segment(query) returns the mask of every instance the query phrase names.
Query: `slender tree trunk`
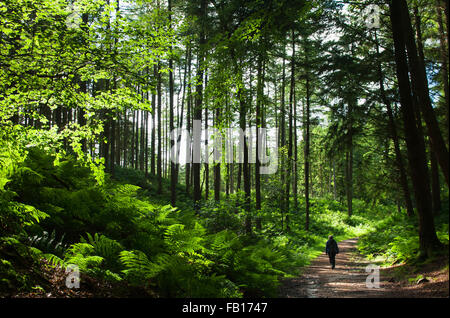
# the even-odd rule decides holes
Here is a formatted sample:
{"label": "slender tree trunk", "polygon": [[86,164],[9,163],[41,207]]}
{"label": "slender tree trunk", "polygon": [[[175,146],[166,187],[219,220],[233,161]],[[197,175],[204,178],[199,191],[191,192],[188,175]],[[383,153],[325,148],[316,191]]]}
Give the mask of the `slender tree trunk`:
{"label": "slender tree trunk", "polygon": [[[192,103],[191,80],[191,66],[192,62],[191,55],[191,50],[189,46],[188,51],[189,51],[188,60],[188,83],[187,106],[187,131],[191,137],[191,108]],[[189,196],[190,190],[190,184],[191,174],[190,176],[191,168],[191,146],[189,137],[186,146],[186,157],[185,174],[185,178],[186,192]]]}
{"label": "slender tree trunk", "polygon": [[[151,103],[152,107],[151,112],[152,121],[151,138],[151,146],[150,165],[150,172],[154,177],[156,173],[156,157],[155,159],[156,152],[155,150],[156,146],[155,141],[156,143],[155,137],[156,139],[156,109],[157,107],[156,102],[157,94],[155,94],[156,93],[152,91],[152,99]],[[156,64],[155,63],[153,70],[153,77],[157,79],[158,77],[158,69]]]}
{"label": "slender tree trunk", "polygon": [[[207,0],[201,0],[200,5],[199,17],[200,25],[199,43],[198,52],[198,59],[197,80],[195,101],[194,120],[201,121],[202,116],[203,96],[203,78],[204,56],[204,46],[206,42],[205,35],[205,23],[207,15]],[[194,197],[195,207],[198,211],[201,198],[200,179],[200,172],[201,168],[200,163],[200,141],[198,141],[198,147],[196,147],[196,143],[194,143],[194,153],[193,151],[194,158],[193,167]]]}
{"label": "slender tree trunk", "polygon": [[295,81],[295,37],[294,30],[291,31],[292,41],[292,45],[291,68],[290,87],[289,98],[289,131],[288,154],[287,162],[286,187],[286,228],[289,232],[289,225],[290,203],[290,186],[292,181],[291,177],[292,173],[293,139],[293,108],[295,107],[294,103]]}
{"label": "slender tree trunk", "polygon": [[162,149],[162,125],[161,121],[162,105],[162,100],[161,79],[161,75],[159,71],[160,69],[160,65],[158,62],[157,73],[157,137],[158,141],[157,150],[157,160],[156,164],[157,176],[157,185],[158,183],[157,191],[158,195],[162,193]]}
{"label": "slender tree trunk", "polygon": [[[148,159],[149,153],[149,147],[148,143],[149,139],[148,128],[148,121],[149,123],[148,116],[149,115],[148,111],[145,111],[145,176],[147,179],[149,175],[148,173],[148,169],[149,157]],[[147,94],[147,100],[148,98],[148,92]]]}
{"label": "slender tree trunk", "polygon": [[298,147],[297,126],[297,108],[296,99],[295,88],[294,91],[293,101],[294,105],[294,179],[293,183],[294,203],[294,209],[297,213],[298,211]]}
{"label": "slender tree trunk", "polygon": [[258,212],[261,208],[261,200],[260,177],[260,164],[261,166],[260,160],[261,156],[260,141],[260,133],[259,129],[261,128],[261,114],[262,92],[262,87],[263,83],[262,78],[262,63],[263,65],[262,56],[261,52],[258,57],[257,74],[257,90],[256,113],[256,151],[255,174],[255,191],[256,209]]}
{"label": "slender tree trunk", "polygon": [[208,100],[206,88],[208,84],[208,77],[206,72],[205,77],[205,99],[204,103],[205,115],[205,123],[204,127],[205,131],[205,162],[204,166],[205,172],[205,200],[208,200],[209,196],[209,157],[208,136]]}
{"label": "slender tree trunk", "polygon": [[[171,205],[174,206],[176,205],[176,185],[177,181],[175,157],[175,151],[173,151],[175,147],[175,140],[171,138],[170,147],[171,150],[170,155],[170,166],[171,184],[170,189],[171,187]],[[173,60],[171,55],[169,61],[169,105],[170,119],[169,117],[170,125],[170,133],[175,129],[174,124],[174,90],[173,67]],[[169,22],[169,28],[172,29],[172,0],[168,0]],[[170,54],[172,54],[172,47],[170,47]]]}
{"label": "slender tree trunk", "polygon": [[307,69],[306,74],[306,97],[305,114],[303,114],[305,135],[304,142],[305,142],[304,147],[305,147],[304,152],[304,157],[305,189],[305,217],[306,215],[305,224],[305,230],[309,232],[309,225],[310,203],[309,196],[310,192],[309,187],[309,179],[310,147],[310,129],[311,121],[310,123],[311,100],[311,92],[309,76],[309,72]]}
{"label": "slender tree trunk", "polygon": [[[390,126],[390,135],[393,140],[397,166],[400,176],[400,183],[403,191],[403,195],[407,213],[408,216],[413,216],[414,212],[409,188],[408,184],[407,177],[400,148],[399,140],[393,112],[391,104],[386,94],[384,87],[384,80],[382,70],[381,62],[379,59],[378,64],[379,81],[381,98],[387,109],[389,128]],[[379,55],[379,49],[378,42],[375,32],[377,54]]]}
{"label": "slender tree trunk", "polygon": [[[306,84],[306,103],[303,116],[304,120],[304,130],[305,134],[304,139],[304,172],[305,194],[305,230],[309,232],[310,224],[310,183],[309,185],[310,177],[309,179],[310,171],[310,120],[311,96],[310,77],[308,65],[305,72]],[[308,56],[308,48],[307,50],[308,43],[305,43],[305,52],[306,64],[309,65]]]}
{"label": "slender tree trunk", "polygon": [[[255,192],[256,208],[257,214],[261,209],[261,201],[260,168],[261,164],[260,159],[262,155],[262,142],[260,142],[261,137],[259,129],[262,128],[262,113],[261,106],[263,99],[263,89],[264,85],[263,70],[263,57],[261,52],[258,57],[257,74],[257,90],[256,113],[256,152],[255,175]],[[261,218],[257,215],[256,222],[256,226],[257,230],[261,230],[262,226],[261,222]]]}
{"label": "slender tree trunk", "polygon": [[[189,57],[189,51],[190,49],[191,48],[187,47],[186,52],[186,61],[184,64],[184,72],[182,88],[181,109],[181,111],[178,117],[178,124],[177,122],[178,129],[182,129],[183,125],[184,112],[184,108],[186,96],[186,84],[188,75],[187,70],[188,61]],[[176,171],[176,178],[177,184],[179,181],[180,158],[181,137],[182,138],[181,134],[177,136],[177,150],[176,154],[177,158]],[[181,73],[180,75],[180,80],[181,78]]]}
{"label": "slender tree trunk", "polygon": [[333,197],[336,202],[337,199],[337,192],[336,175],[336,169],[335,164],[336,166],[335,160],[333,160],[333,168],[332,166],[333,174]]}
{"label": "slender tree trunk", "polygon": [[[283,52],[282,75],[281,99],[280,114],[280,147],[284,148],[286,144],[286,126],[285,122],[286,118],[285,101],[285,89],[286,85],[285,62],[286,49],[283,46]],[[280,209],[281,211],[281,226],[282,232],[284,229],[284,221],[286,210],[287,202],[286,204],[285,197],[283,191],[281,191]],[[286,179],[285,158],[284,153],[281,156],[281,166],[280,164],[281,170],[281,183],[282,187],[285,183]]]}
{"label": "slender tree trunk", "polygon": [[[243,156],[243,164],[241,162],[244,187],[245,197],[245,202],[244,207],[247,213],[245,220],[245,231],[248,235],[252,232],[251,223],[251,218],[250,214],[251,210],[250,202],[251,204],[250,191],[250,180],[248,150],[248,144],[247,139],[244,135]],[[246,120],[247,106],[244,99],[242,88],[240,88],[238,92],[238,98],[240,106],[240,118],[239,120],[242,131],[246,131]]]}
{"label": "slender tree trunk", "polygon": [[[220,158],[213,158],[215,159],[214,166],[214,197],[215,201],[219,202],[220,200],[221,176],[221,173],[220,168],[221,170],[221,165],[219,161],[217,160]],[[221,108],[216,105],[215,114],[215,125],[216,127],[220,127],[221,119],[221,111],[220,113]],[[228,181],[228,176],[227,179],[227,192],[228,190],[228,186],[229,182]]]}

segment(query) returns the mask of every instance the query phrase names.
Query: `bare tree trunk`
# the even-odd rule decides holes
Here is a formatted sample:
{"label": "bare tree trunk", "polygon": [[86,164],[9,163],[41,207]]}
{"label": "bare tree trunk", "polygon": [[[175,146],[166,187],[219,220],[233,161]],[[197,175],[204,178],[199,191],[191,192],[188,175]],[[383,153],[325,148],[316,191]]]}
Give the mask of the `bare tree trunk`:
{"label": "bare tree trunk", "polygon": [[157,185],[158,183],[157,191],[158,195],[162,193],[162,152],[161,154],[162,148],[162,125],[161,121],[162,103],[161,77],[160,71],[160,65],[158,62],[157,81],[157,137],[158,141],[157,150],[157,160],[156,164],[157,174]]}
{"label": "bare tree trunk", "polygon": [[286,187],[286,228],[289,232],[289,225],[290,203],[290,187],[292,180],[291,176],[292,172],[293,140],[293,108],[295,107],[294,103],[295,81],[295,33],[293,28],[291,32],[292,40],[292,45],[291,68],[290,86],[289,99],[289,131],[288,154],[287,162]]}
{"label": "bare tree trunk", "polygon": [[433,214],[436,215],[440,213],[441,207],[440,189],[439,170],[438,165],[435,154],[430,150],[431,174],[431,186],[432,200],[432,204]]}
{"label": "bare tree trunk", "polygon": [[[378,65],[379,81],[381,98],[387,109],[387,111],[391,136],[393,140],[396,158],[397,167],[399,171],[400,177],[400,183],[403,191],[403,195],[407,213],[408,216],[413,216],[414,212],[406,174],[405,167],[400,149],[400,146],[393,112],[391,104],[389,100],[386,95],[384,87],[384,81],[381,64],[379,60]],[[378,41],[375,32],[377,54],[379,55]]]}
{"label": "bare tree trunk", "polygon": [[405,45],[404,32],[402,26],[402,22],[398,17],[402,15],[402,7],[399,0],[391,0],[389,4],[395,51],[396,70],[397,74],[401,104],[401,110],[403,117],[410,169],[415,195],[419,220],[419,232],[420,250],[423,255],[430,256],[434,250],[440,249],[441,245],[436,235],[432,213],[430,189],[423,138],[418,132],[411,93],[411,88],[409,80],[407,58],[405,51]]}
{"label": "bare tree trunk", "polygon": [[[447,143],[449,138],[448,134],[448,130],[450,107],[449,77],[449,69],[448,42],[446,48],[446,41],[443,23],[442,16],[442,9],[441,5],[444,6],[443,2],[440,0],[436,0],[436,13],[439,30],[440,46],[440,51],[442,67],[441,68],[443,85],[444,87],[445,109],[446,121]],[[448,6],[448,0],[445,1],[445,6]],[[416,5],[415,12],[418,10]],[[448,20],[447,22],[447,29],[448,27]]]}
{"label": "bare tree trunk", "polygon": [[[283,52],[282,75],[282,80],[281,94],[280,125],[280,147],[284,148],[286,144],[286,132],[285,130],[286,126],[285,122],[286,118],[285,101],[285,82],[286,78],[285,73],[285,55],[286,51],[284,46],[283,48]],[[281,229],[284,230],[284,220],[286,207],[285,196],[283,195],[283,191],[281,191],[280,209],[281,213]],[[281,160],[281,177],[280,175],[281,182],[281,186],[286,182],[285,157],[282,153]]]}
{"label": "bare tree trunk", "polygon": [[[202,117],[203,93],[203,78],[204,56],[204,44],[206,43],[205,34],[205,23],[207,12],[207,4],[206,0],[201,0],[200,5],[199,20],[201,24],[200,29],[198,51],[197,85],[196,90],[195,102],[194,119],[195,120],[201,121]],[[199,209],[199,204],[201,199],[200,178],[200,171],[201,169],[200,162],[194,162],[198,160],[194,160],[193,165],[194,199],[196,211]],[[193,154],[194,158],[200,159],[200,149],[196,149],[196,146],[194,142],[194,150]]]}
{"label": "bare tree trunk", "polygon": [[[309,70],[307,66],[306,71],[306,103],[303,116],[304,120],[304,130],[305,134],[304,141],[304,173],[305,195],[305,230],[309,232],[310,224],[310,186],[309,182],[310,168],[310,118],[311,98],[310,77]],[[305,45],[305,51],[306,65],[308,65],[308,57],[307,42]]]}
{"label": "bare tree trunk", "polygon": [[[171,192],[171,205],[174,206],[176,205],[176,190],[177,176],[176,174],[175,151],[171,151],[175,148],[175,140],[171,139],[170,144],[170,164],[171,186],[170,184]],[[173,60],[171,55],[169,61],[169,98],[170,126],[169,133],[175,129],[174,124],[174,90],[173,67]],[[168,0],[169,22],[169,28],[172,29],[172,0]],[[170,47],[170,54],[172,54],[172,47]]]}
{"label": "bare tree trunk", "polygon": [[205,162],[204,166],[205,172],[205,200],[208,200],[209,194],[209,159],[208,138],[207,134],[208,126],[208,101],[206,92],[206,88],[208,84],[208,77],[206,73],[205,76],[205,99],[204,103],[205,115],[205,126],[204,124],[205,132]]}
{"label": "bare tree trunk", "polygon": [[[447,185],[449,184],[448,173],[449,171],[448,150],[441,134],[439,127],[431,102],[429,94],[428,82],[426,76],[424,61],[420,57],[422,50],[418,51],[414,38],[414,33],[412,27],[407,4],[405,0],[398,0],[399,4],[400,16],[402,31],[405,36],[405,42],[407,50],[407,55],[410,68],[412,85],[414,90],[417,95],[421,111],[425,121],[433,150],[436,154],[437,159],[446,180]],[[416,26],[418,37],[420,40],[420,22],[418,19]]]}

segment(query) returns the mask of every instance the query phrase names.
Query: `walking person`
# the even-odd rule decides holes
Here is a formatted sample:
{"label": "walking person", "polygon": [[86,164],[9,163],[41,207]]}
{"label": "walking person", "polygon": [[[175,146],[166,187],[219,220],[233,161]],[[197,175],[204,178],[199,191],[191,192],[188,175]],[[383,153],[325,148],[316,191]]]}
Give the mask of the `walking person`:
{"label": "walking person", "polygon": [[329,257],[331,268],[334,269],[335,267],[335,255],[339,253],[339,249],[337,243],[334,239],[332,235],[330,235],[326,244],[326,253]]}

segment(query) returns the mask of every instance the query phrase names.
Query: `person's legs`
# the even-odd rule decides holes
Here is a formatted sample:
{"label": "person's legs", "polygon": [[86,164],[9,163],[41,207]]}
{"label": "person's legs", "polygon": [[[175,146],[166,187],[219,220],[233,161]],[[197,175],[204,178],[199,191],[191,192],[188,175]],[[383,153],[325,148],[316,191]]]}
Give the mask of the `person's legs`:
{"label": "person's legs", "polygon": [[329,254],[330,262],[331,266],[332,264],[332,269],[336,268],[335,267],[335,254],[331,253]]}

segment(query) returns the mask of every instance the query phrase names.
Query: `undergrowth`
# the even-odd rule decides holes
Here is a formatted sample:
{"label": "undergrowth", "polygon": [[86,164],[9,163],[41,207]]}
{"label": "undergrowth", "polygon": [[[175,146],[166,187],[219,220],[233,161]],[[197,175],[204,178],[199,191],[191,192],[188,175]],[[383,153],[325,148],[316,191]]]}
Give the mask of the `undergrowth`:
{"label": "undergrowth", "polygon": [[[359,251],[369,259],[376,260],[385,266],[397,263],[415,263],[420,262],[418,227],[418,221],[416,216],[409,217],[404,213],[395,212],[374,222],[374,230],[367,233],[359,239],[358,247]],[[439,214],[435,216],[435,224],[437,236],[446,248],[436,254],[437,258],[441,254],[448,252],[449,236],[449,227],[448,200],[443,202],[443,207]]]}
{"label": "undergrowth", "polygon": [[289,211],[289,228],[279,220],[286,215],[273,203],[264,204],[261,211],[252,217],[261,219],[261,229],[254,227],[252,235],[244,233],[244,221],[247,213],[243,208],[243,194],[238,192],[217,203],[212,200],[203,203],[199,212],[195,214],[192,201],[184,193],[184,187],[178,187],[180,206],[173,207],[164,203],[169,201],[167,193],[157,194],[153,177],[146,178],[144,173],[132,169],[116,168],[114,179],[106,175],[103,183],[99,184],[88,167],[83,166],[70,156],[56,156],[36,147],[30,147],[20,160],[11,161],[2,168],[0,191],[0,223],[1,227],[0,254],[1,292],[6,293],[29,290],[38,288],[34,277],[24,273],[20,269],[38,268],[43,261],[51,266],[64,268],[75,264],[83,274],[113,283],[125,283],[161,297],[276,297],[281,279],[293,276],[314,257],[323,251],[326,238],[331,234],[340,239],[355,237],[372,230],[366,217],[371,211],[363,202],[355,201],[355,214],[351,217],[347,217],[345,206],[332,200],[322,199],[312,200],[309,232],[305,230],[304,202],[300,200],[297,209]]}

